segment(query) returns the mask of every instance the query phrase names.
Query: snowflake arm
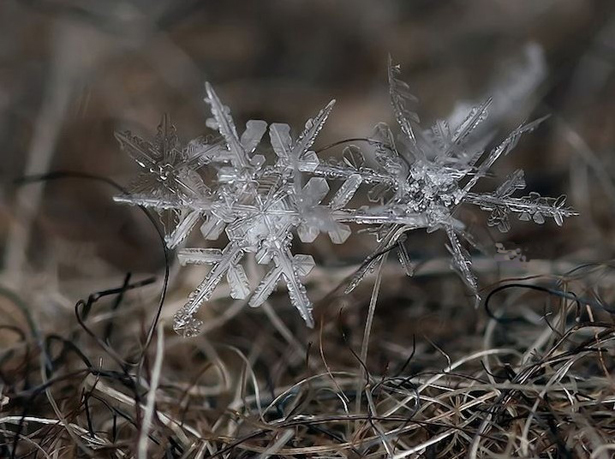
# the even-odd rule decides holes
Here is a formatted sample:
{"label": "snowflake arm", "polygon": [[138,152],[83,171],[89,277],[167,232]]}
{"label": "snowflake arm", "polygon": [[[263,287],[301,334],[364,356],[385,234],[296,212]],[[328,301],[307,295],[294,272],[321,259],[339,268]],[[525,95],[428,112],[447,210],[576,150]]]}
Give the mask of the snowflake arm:
{"label": "snowflake arm", "polygon": [[[489,98],[479,106],[472,108],[466,117],[456,129],[451,139],[451,144],[457,147],[461,147],[468,138],[487,118],[488,112],[488,107],[492,104],[492,99]],[[456,151],[453,150],[449,150],[445,150],[445,156]],[[470,164],[473,158],[471,157],[467,159]]]}
{"label": "snowflake arm", "polygon": [[293,147],[293,155],[298,157],[310,153],[309,150],[315,141],[318,134],[322,129],[335,103],[335,100],[331,100],[318,114],[314,119],[308,119],[303,130]]}
{"label": "snowflake arm", "polygon": [[249,305],[253,307],[257,307],[264,303],[274,290],[279,280],[283,280],[287,287],[290,299],[292,304],[299,312],[308,327],[313,328],[314,322],[312,315],[312,304],[307,295],[306,289],[303,285],[299,277],[308,275],[314,265],[313,257],[306,255],[297,255],[293,256],[289,249],[285,248],[274,248],[269,255],[272,259],[275,266],[268,272],[259,285],[250,300]]}
{"label": "snowflake arm", "polygon": [[333,210],[339,210],[345,207],[356,193],[363,180],[362,176],[358,173],[354,173],[348,177],[336,193],[329,203],[329,207]]}
{"label": "snowflake arm", "polygon": [[168,114],[164,114],[158,128],[158,132],[155,140],[156,150],[160,153],[161,159],[168,163],[174,163],[177,155],[178,155],[179,141],[177,135],[175,126],[170,121]]}
{"label": "snowflake arm", "polygon": [[180,215],[178,224],[175,227],[169,234],[165,235],[165,240],[166,244],[169,249],[175,249],[188,235],[201,218],[201,211],[198,209],[186,209],[183,215]]}
{"label": "snowflake arm", "polygon": [[571,208],[565,206],[566,196],[563,195],[556,199],[543,197],[536,193],[531,193],[527,196],[522,197],[498,196],[494,194],[481,194],[467,193],[466,202],[479,206],[483,210],[491,211],[490,220],[490,226],[498,226],[501,232],[507,232],[510,227],[508,220],[508,213],[517,213],[519,220],[526,221],[532,220],[536,223],[541,224],[545,222],[545,217],[549,218],[553,218],[558,226],[562,226],[564,218],[571,217],[579,214]]}
{"label": "snowflake arm", "polygon": [[231,160],[236,167],[248,167],[249,163],[249,159],[241,144],[233,119],[231,117],[229,108],[223,105],[210,83],[206,83],[206,88],[207,98],[204,100],[211,106],[211,112],[215,120],[215,126],[218,130],[224,139],[232,156]]}
{"label": "snowflake arm", "polygon": [[318,134],[322,129],[336,101],[332,100],[326,107],[322,109],[314,119],[309,119],[305,124],[304,130],[299,136],[296,141],[293,141],[290,132],[290,126],[286,124],[275,123],[270,126],[270,137],[272,147],[278,158],[276,165],[278,169],[291,172],[294,176],[295,181],[299,184],[299,172],[312,172],[319,166],[319,160],[315,152],[310,150]]}
{"label": "snowflake arm", "polygon": [[213,127],[217,128],[226,143],[228,150],[230,154],[229,159],[235,168],[242,169],[249,169],[260,166],[264,160],[263,156],[258,155],[252,158],[249,156],[256,148],[266,130],[266,122],[258,120],[252,120],[247,123],[246,130],[240,139],[230,113],[230,109],[223,105],[210,83],[206,83],[206,90],[207,96],[205,100],[211,107],[211,112],[214,118]]}
{"label": "snowflake arm", "polygon": [[459,276],[470,289],[475,297],[477,306],[480,301],[480,297],[478,294],[478,287],[476,278],[471,269],[471,258],[466,249],[462,246],[456,233],[453,227],[447,225],[446,230],[450,245],[447,245],[447,248],[452,257],[451,264],[452,268],[457,272]]}
{"label": "snowflake arm", "polygon": [[412,123],[419,123],[419,118],[413,107],[418,104],[418,100],[415,96],[411,94],[408,84],[398,78],[401,72],[399,65],[394,65],[391,56],[389,56],[388,74],[390,99],[394,110],[395,117],[402,131],[410,142],[416,146],[417,140]]}
{"label": "snowflake arm", "polygon": [[375,269],[379,260],[383,255],[391,250],[406,230],[405,228],[399,226],[389,225],[383,225],[380,229],[381,234],[379,244],[373,253],[368,257],[366,259],[358,270],[353,275],[345,291],[346,294],[351,293],[367,275]]}
{"label": "snowflake arm", "polygon": [[545,116],[529,123],[521,125],[516,129],[501,143],[494,149],[490,153],[486,159],[479,165],[476,172],[462,190],[462,196],[468,193],[474,186],[480,178],[484,177],[498,159],[503,155],[507,155],[518,143],[522,135],[532,131],[538,127],[548,116]]}
{"label": "snowflake arm", "polygon": [[143,168],[149,171],[153,171],[160,160],[160,154],[154,148],[152,144],[133,134],[129,131],[125,131],[123,132],[116,132],[115,136],[120,144],[121,149],[125,151]]}
{"label": "snowflake arm", "polygon": [[[215,249],[182,249],[178,255],[179,260],[182,265],[189,264],[212,264],[212,268],[200,285],[191,293],[189,300],[175,315],[174,329],[179,333],[185,336],[193,336],[198,333],[202,323],[194,317],[201,305],[210,298],[212,293],[225,275],[232,269],[238,270],[237,266],[244,253],[244,249],[239,243],[231,242],[223,250]],[[234,279],[237,275],[236,271],[230,277]]]}

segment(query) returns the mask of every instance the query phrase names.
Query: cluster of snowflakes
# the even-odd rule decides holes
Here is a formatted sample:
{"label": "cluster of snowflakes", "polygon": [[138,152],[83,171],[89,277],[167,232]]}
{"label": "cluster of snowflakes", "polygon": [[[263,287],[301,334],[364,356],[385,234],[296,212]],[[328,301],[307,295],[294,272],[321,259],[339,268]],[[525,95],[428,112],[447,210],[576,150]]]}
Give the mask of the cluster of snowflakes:
{"label": "cluster of snowflakes", "polygon": [[[208,273],[175,316],[175,331],[186,336],[198,334],[201,323],[194,315],[225,277],[230,287],[231,297],[237,299],[249,298],[249,306],[261,306],[281,281],[285,284],[291,301],[309,327],[313,326],[312,305],[302,281],[314,266],[312,256],[291,253],[291,241],[296,234],[303,243],[311,243],[322,232],[327,233],[333,243],[343,244],[352,233],[348,223],[369,227],[378,244],[351,281],[346,291],[352,290],[377,264],[383,255],[394,249],[407,274],[412,275],[413,265],[404,244],[407,231],[424,228],[429,231],[444,230],[448,237],[453,267],[478,299],[476,278],[471,270],[471,258],[461,242],[472,243],[463,223],[454,216],[460,205],[469,204],[489,212],[489,224],[504,232],[510,229],[509,214],[541,224],[550,217],[560,226],[564,218],[576,213],[565,205],[565,196],[555,199],[542,197],[535,192],[518,198],[514,194],[525,187],[523,171],[515,171],[494,192],[482,193],[473,192],[476,183],[488,174],[495,162],[514,148],[521,135],[534,129],[542,120],[521,125],[492,150],[486,149],[487,139],[472,135],[487,116],[489,101],[472,109],[458,126],[450,126],[446,121],[437,121],[430,129],[421,129],[414,108],[417,101],[399,78],[399,67],[390,64],[388,72],[391,102],[401,133],[396,137],[385,123],[378,124],[371,136],[365,139],[372,156],[368,162],[359,148],[353,144],[344,149],[343,159],[322,159],[311,149],[334,105],[333,100],[313,118],[308,120],[302,132],[294,138],[289,125],[250,120],[240,136],[230,113],[210,85],[206,84],[207,99],[213,118],[206,123],[220,134],[214,138],[197,138],[183,148],[167,116],[163,116],[156,139],[150,143],[128,132],[115,134],[121,145],[143,169],[126,194],[115,197],[117,201],[151,208],[172,219],[165,229],[168,248],[177,248],[198,223],[204,239],[217,240],[225,231],[228,242],[223,250],[212,248],[180,248],[177,255],[181,264],[211,265]],[[251,252],[259,264],[271,267],[253,291],[241,261]],[[270,159],[256,152],[267,130],[273,152]],[[371,205],[352,207],[351,202],[360,188],[365,191]],[[203,179],[207,171],[213,171],[215,178],[208,183]],[[330,194],[332,184],[337,191]]]}

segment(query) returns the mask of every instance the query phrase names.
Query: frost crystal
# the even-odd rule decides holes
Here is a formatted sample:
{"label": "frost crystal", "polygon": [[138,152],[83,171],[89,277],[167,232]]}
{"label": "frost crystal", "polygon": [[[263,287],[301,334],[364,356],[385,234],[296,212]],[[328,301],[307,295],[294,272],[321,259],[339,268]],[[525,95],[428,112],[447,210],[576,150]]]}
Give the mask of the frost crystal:
{"label": "frost crystal", "polygon": [[[313,326],[312,305],[302,280],[315,265],[312,256],[291,253],[291,243],[296,234],[303,243],[312,243],[320,233],[327,233],[333,243],[343,244],[351,234],[349,223],[367,227],[376,237],[377,247],[358,270],[346,289],[351,292],[387,251],[395,250],[405,272],[411,276],[415,268],[406,248],[407,234],[413,229],[442,230],[447,234],[452,267],[478,300],[477,285],[466,244],[473,244],[457,211],[461,205],[468,204],[489,212],[488,224],[504,232],[510,229],[510,215],[540,224],[550,217],[559,225],[568,217],[577,214],[565,205],[565,197],[545,198],[535,193],[520,197],[514,195],[525,187],[523,171],[517,170],[492,192],[474,192],[476,183],[488,174],[495,162],[514,148],[522,135],[535,129],[544,119],[521,125],[492,150],[486,150],[487,138],[476,135],[487,116],[488,101],[470,110],[457,126],[439,119],[430,129],[421,128],[415,108],[419,101],[410,94],[408,85],[400,80],[400,68],[390,62],[388,75],[391,102],[400,133],[397,139],[386,124],[379,123],[368,140],[370,159],[355,145],[346,146],[341,159],[322,160],[311,148],[333,108],[334,100],[306,123],[302,132],[294,138],[289,125],[250,120],[240,136],[230,112],[210,85],[206,84],[207,99],[212,116],[207,125],[218,131],[218,138],[196,139],[181,147],[168,117],[164,115],[153,144],[128,132],[115,134],[121,145],[143,169],[126,194],[116,197],[117,201],[153,208],[170,222],[165,227],[168,248],[177,248],[198,222],[204,239],[214,240],[225,237],[225,248],[181,248],[177,254],[181,264],[210,265],[208,273],[175,316],[175,330],[188,337],[197,334],[201,323],[195,316],[200,306],[209,299],[219,283],[226,279],[233,299],[248,299],[249,306],[256,307],[264,303],[280,283],[285,285],[291,302],[308,325]],[[241,264],[247,255],[268,268],[260,282],[252,284]],[[350,203],[360,189],[365,190],[371,206],[352,207]],[[216,177],[208,187],[203,178],[207,169]],[[271,149],[260,145],[268,129]]]}

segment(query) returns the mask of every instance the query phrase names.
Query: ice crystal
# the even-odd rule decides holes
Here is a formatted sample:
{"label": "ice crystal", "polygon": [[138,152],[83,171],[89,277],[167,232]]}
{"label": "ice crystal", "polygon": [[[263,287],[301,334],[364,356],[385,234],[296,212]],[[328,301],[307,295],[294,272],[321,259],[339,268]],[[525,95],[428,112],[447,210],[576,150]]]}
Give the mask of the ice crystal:
{"label": "ice crystal", "polygon": [[[334,100],[305,123],[304,129],[294,138],[289,125],[250,120],[240,136],[229,110],[207,82],[205,100],[210,107],[212,117],[207,124],[218,131],[218,138],[196,139],[181,148],[175,130],[167,116],[163,117],[156,139],[150,143],[128,132],[116,134],[121,145],[143,169],[126,194],[116,197],[117,201],[148,207],[172,217],[173,224],[167,228],[166,241],[169,248],[176,248],[200,221],[204,239],[215,240],[225,236],[225,248],[180,248],[177,255],[181,264],[210,265],[208,273],[175,316],[175,330],[186,336],[198,334],[201,323],[194,315],[225,278],[233,299],[246,299],[252,308],[263,304],[280,284],[285,284],[291,302],[309,326],[313,326],[312,305],[302,280],[315,265],[311,256],[291,253],[291,242],[296,235],[303,243],[312,243],[320,233],[327,233],[333,243],[343,244],[351,234],[351,224],[368,228],[376,237],[377,247],[357,271],[347,288],[349,292],[374,268],[385,253],[395,249],[406,274],[412,275],[414,266],[406,247],[409,231],[421,228],[431,232],[441,229],[447,234],[452,266],[478,301],[477,280],[471,269],[471,257],[465,246],[473,242],[457,212],[461,205],[472,205],[489,212],[488,223],[504,233],[511,228],[510,215],[540,224],[550,217],[559,225],[576,212],[565,206],[565,196],[555,199],[542,197],[536,193],[516,197],[525,186],[523,171],[517,170],[492,192],[475,192],[477,181],[489,174],[495,162],[514,148],[522,135],[535,129],[543,119],[521,125],[492,150],[487,150],[488,138],[476,134],[487,116],[489,101],[471,109],[457,126],[440,119],[429,129],[422,128],[416,110],[418,102],[401,79],[399,67],[389,62],[388,78],[391,103],[400,134],[396,137],[386,124],[380,122],[367,140],[369,158],[355,145],[346,146],[341,159],[321,159],[311,148],[333,108]],[[249,280],[242,263],[247,255],[269,268],[259,282]],[[361,188],[366,192],[370,205],[353,207],[350,203]],[[203,176],[208,169],[216,178],[206,185]],[[270,148],[263,145],[263,136],[268,131]]]}

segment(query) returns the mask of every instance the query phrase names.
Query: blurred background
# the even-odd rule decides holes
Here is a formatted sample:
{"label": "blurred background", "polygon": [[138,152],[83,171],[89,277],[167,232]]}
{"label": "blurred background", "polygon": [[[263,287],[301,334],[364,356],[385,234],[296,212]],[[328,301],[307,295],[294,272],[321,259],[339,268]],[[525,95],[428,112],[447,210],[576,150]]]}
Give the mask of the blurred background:
{"label": "blurred background", "polygon": [[[191,1],[4,0],[0,5],[0,137],[2,148],[0,241],[3,278],[16,288],[57,296],[59,301],[87,293],[104,276],[160,270],[162,260],[154,230],[136,210],[114,204],[109,186],[81,180],[63,180],[17,187],[16,178],[60,170],[97,174],[125,184],[138,168],[119,148],[112,133],[127,128],[147,139],[153,137],[161,115],[169,112],[183,141],[208,133],[203,82],[212,82],[240,125],[250,118],[289,123],[297,130],[333,97],[338,103],[318,141],[321,146],[340,139],[367,135],[378,121],[393,122],[387,94],[386,65],[389,52],[402,66],[404,77],[420,100],[420,113],[425,124],[437,118],[457,119],[467,107],[493,96],[489,126],[500,137],[521,121],[548,113],[553,115],[496,169],[502,174],[523,166],[529,189],[554,197],[565,193],[582,217],[568,220],[563,229],[519,223],[505,237],[493,231],[478,236],[490,248],[496,240],[522,250],[529,258],[610,259],[613,248],[615,92],[615,4],[610,0],[428,1],[313,1],[213,2]],[[359,239],[341,250],[344,258],[328,262],[357,263],[370,249],[370,241]],[[446,256],[437,237],[433,253],[426,247],[421,257]],[[417,248],[431,241],[416,235]]]}
{"label": "blurred background", "polygon": [[[117,145],[113,132],[127,129],[151,139],[162,114],[169,112],[183,141],[208,133],[203,82],[212,82],[240,125],[250,118],[289,123],[297,129],[333,97],[339,102],[318,140],[320,146],[340,139],[367,135],[378,121],[393,122],[387,94],[386,65],[389,52],[402,66],[404,77],[420,100],[420,112],[425,123],[438,118],[457,119],[467,107],[493,96],[489,125],[500,137],[521,121],[547,113],[553,116],[497,167],[501,175],[523,166],[529,189],[554,197],[565,193],[582,217],[567,220],[563,229],[518,223],[507,236],[479,229],[479,240],[491,248],[497,240],[512,250],[520,249],[529,259],[605,260],[613,251],[615,92],[615,4],[609,0],[493,1],[319,1],[211,2],[189,1],[4,0],[0,6],[0,136],[2,148],[0,241],[3,279],[15,288],[73,304],[73,298],[96,289],[102,278],[119,276],[126,272],[156,272],[163,265],[155,231],[135,209],[114,204],[110,186],[90,181],[69,179],[18,187],[16,178],[61,170],[96,174],[126,184],[138,167]],[[340,259],[321,249],[321,262],[356,264],[371,249],[369,241],[358,238],[340,250]],[[423,258],[443,257],[442,240],[414,236]],[[180,284],[196,283],[199,273]]]}
{"label": "blurred background", "polygon": [[[615,247],[615,6],[614,0],[390,0],[238,1],[209,2],[198,0],[1,0],[0,7],[0,285],[21,297],[41,329],[62,333],[70,328],[75,343],[87,347],[75,318],[74,303],[93,292],[121,285],[127,272],[141,279],[162,273],[164,262],[157,233],[139,210],[112,202],[115,190],[100,181],[70,178],[19,185],[19,178],[57,171],[70,171],[107,177],[125,186],[139,168],[118,146],[113,132],[128,129],[150,140],[163,113],[169,113],[183,142],[211,132],[204,124],[209,115],[204,99],[204,81],[212,83],[240,127],[249,119],[289,123],[297,131],[333,97],[338,101],[315,146],[324,146],[341,139],[367,136],[378,121],[394,124],[388,96],[387,55],[402,65],[403,77],[420,101],[419,113],[426,127],[437,118],[456,120],[471,106],[493,97],[488,125],[496,141],[525,120],[552,115],[495,168],[499,178],[520,167],[526,171],[527,190],[555,197],[564,194],[581,216],[566,220],[562,229],[550,221],[541,226],[515,220],[507,235],[486,227],[483,212],[468,210],[464,217],[486,254],[476,254],[474,266],[484,293],[503,278],[566,273],[585,263],[611,261]],[[307,330],[283,293],[271,299],[278,317],[271,309],[247,310],[244,304],[230,303],[223,288],[201,314],[207,323],[203,337],[187,342],[169,332],[169,348],[175,357],[166,364],[168,385],[192,380],[197,363],[218,358],[205,341],[210,337],[244,351],[269,383],[288,384],[308,366],[304,359],[324,323],[324,347],[360,346],[372,284],[366,282],[350,296],[341,295],[345,280],[375,246],[372,239],[360,234],[334,249],[325,236],[297,252],[313,254],[318,266],[307,287],[320,322],[315,331]],[[369,361],[377,369],[405,359],[417,335],[414,370],[447,365],[438,345],[455,356],[482,346],[485,311],[472,309],[468,291],[450,271],[443,235],[416,232],[407,241],[412,256],[420,263],[416,277],[408,280],[394,263],[384,270],[383,287],[375,317]],[[154,314],[161,282],[131,293],[112,341],[125,357],[135,353]],[[172,254],[170,291],[161,316],[168,321],[206,272],[198,267],[179,270]],[[25,320],[5,294],[0,300],[0,309],[6,323],[22,328]],[[358,367],[352,355],[346,351],[333,354],[331,361],[336,368]],[[613,301],[612,275],[601,278],[603,300]],[[520,344],[543,331],[524,327],[513,339]],[[0,333],[0,345],[15,344],[17,338]],[[93,323],[109,321],[109,303]],[[197,230],[189,243],[203,245]],[[544,305],[541,296],[535,304],[536,315]],[[484,184],[493,190],[502,178]]]}

